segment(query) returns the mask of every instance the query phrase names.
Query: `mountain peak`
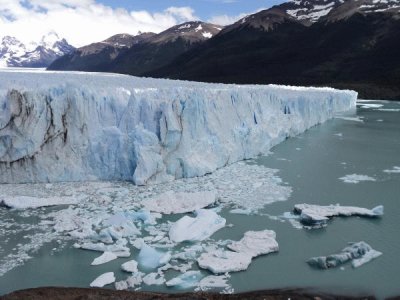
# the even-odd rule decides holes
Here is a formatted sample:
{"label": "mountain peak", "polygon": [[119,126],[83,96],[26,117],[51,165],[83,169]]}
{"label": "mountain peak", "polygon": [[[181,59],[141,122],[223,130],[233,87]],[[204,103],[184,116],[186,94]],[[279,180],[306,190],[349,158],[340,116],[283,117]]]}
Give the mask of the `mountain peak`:
{"label": "mountain peak", "polygon": [[26,45],[21,42],[16,38],[11,36],[6,36],[2,38],[0,46],[0,65],[4,67],[46,67],[55,59],[63,55],[68,53],[74,49],[71,45],[69,45],[65,39],[61,39],[55,32],[51,32],[43,37],[38,44],[33,42]]}
{"label": "mountain peak", "polygon": [[183,23],[172,27],[154,37],[151,42],[156,43],[163,43],[172,42],[180,38],[190,43],[194,43],[199,41],[203,41],[211,38],[217,34],[221,31],[222,27],[217,25],[199,21],[191,21],[189,22]]}

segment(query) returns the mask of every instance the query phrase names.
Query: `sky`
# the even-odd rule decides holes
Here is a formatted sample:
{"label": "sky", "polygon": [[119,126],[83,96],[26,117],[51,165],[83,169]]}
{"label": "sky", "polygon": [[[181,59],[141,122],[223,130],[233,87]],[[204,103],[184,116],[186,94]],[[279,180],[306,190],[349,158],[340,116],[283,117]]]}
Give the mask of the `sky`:
{"label": "sky", "polygon": [[158,33],[180,23],[196,20],[200,20],[221,25],[228,25],[247,15],[283,2],[282,0],[141,0],[0,0],[0,38],[9,35],[17,38],[24,43],[39,42],[43,36],[49,32],[55,32],[61,37],[66,38],[68,42],[74,46],[78,47],[103,40],[117,33],[123,33],[136,34],[140,31]]}

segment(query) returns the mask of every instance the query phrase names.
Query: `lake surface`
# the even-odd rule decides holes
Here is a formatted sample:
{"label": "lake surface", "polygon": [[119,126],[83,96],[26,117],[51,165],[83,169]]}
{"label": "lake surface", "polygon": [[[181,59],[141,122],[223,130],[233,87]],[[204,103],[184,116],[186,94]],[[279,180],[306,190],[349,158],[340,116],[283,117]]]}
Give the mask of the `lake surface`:
{"label": "lake surface", "polygon": [[[231,274],[229,281],[235,292],[292,287],[316,288],[323,291],[347,294],[374,294],[379,298],[400,295],[400,221],[400,173],[383,172],[400,165],[400,102],[374,102],[359,102],[356,118],[344,119],[336,118],[320,126],[315,127],[298,137],[290,139],[273,148],[270,155],[246,162],[279,170],[278,176],[284,181],[283,185],[293,188],[289,199],[269,204],[260,212],[264,215],[242,215],[232,214],[227,207],[220,214],[234,227],[226,227],[213,235],[214,240],[239,240],[246,231],[270,229],[276,231],[280,252],[255,258],[247,271]],[[106,272],[114,271],[118,281],[127,276],[119,271],[119,266],[129,259],[119,259],[101,266],[91,267],[89,263],[100,254],[71,248],[74,241],[53,236],[46,226],[35,226],[41,222],[40,214],[55,211],[59,208],[42,209],[31,212],[18,212],[0,208],[0,261],[4,267],[5,258],[21,259],[23,253],[30,253],[33,258],[16,267],[12,268],[0,277],[0,295],[14,290],[42,286],[63,286],[86,287],[99,275]],[[370,219],[354,217],[333,219],[326,228],[318,229],[296,229],[286,219],[274,218],[292,210],[294,205],[300,203],[325,205],[338,204],[372,208],[381,204],[385,206],[385,215],[378,219]],[[311,257],[339,253],[349,242],[365,241],[383,254],[380,258],[354,270],[349,263],[342,268],[319,270],[310,267],[305,261]],[[351,174],[366,175],[377,180],[351,184],[338,179]],[[143,286],[141,290],[176,292],[163,286]],[[34,235],[37,247],[23,251],[26,243]],[[178,273],[169,271],[165,278],[173,278]],[[177,216],[166,219],[176,220]],[[21,225],[14,227],[15,221]],[[133,253],[132,258],[136,257],[137,253]],[[253,201],[251,197],[245,201]]]}

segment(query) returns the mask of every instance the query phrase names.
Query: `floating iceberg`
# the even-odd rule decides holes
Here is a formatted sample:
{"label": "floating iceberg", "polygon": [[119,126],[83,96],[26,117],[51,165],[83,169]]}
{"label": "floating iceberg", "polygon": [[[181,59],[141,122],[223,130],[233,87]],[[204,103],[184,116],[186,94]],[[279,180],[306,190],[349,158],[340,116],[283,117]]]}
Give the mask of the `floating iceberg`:
{"label": "floating iceberg", "polygon": [[6,206],[10,208],[19,209],[36,208],[49,206],[66,205],[75,204],[82,200],[81,198],[77,197],[47,197],[49,198],[43,197],[43,198],[28,196],[0,196],[0,205]]}
{"label": "floating iceberg", "polygon": [[360,182],[366,181],[370,181],[374,182],[377,180],[374,178],[366,175],[352,174],[351,175],[347,175],[343,177],[339,178],[341,180],[346,183],[349,183],[356,184]]}
{"label": "floating iceberg", "polygon": [[220,274],[230,272],[242,271],[247,269],[251,262],[252,258],[278,251],[279,247],[275,239],[276,235],[274,231],[268,230],[262,231],[252,231],[246,232],[243,238],[239,241],[228,244],[227,247],[236,252],[222,250],[210,251],[202,254],[197,260],[200,267],[204,269],[207,269],[216,274]]}
{"label": "floating iceberg", "polygon": [[215,274],[222,274],[230,272],[235,272],[242,271],[246,270],[249,266],[252,260],[252,255],[245,253],[241,253],[230,251],[219,250],[219,251],[203,253],[197,260],[198,264],[200,268],[207,269]]}
{"label": "floating iceberg", "polygon": [[146,200],[142,202],[145,208],[151,211],[160,213],[165,214],[172,214],[185,213],[192,212],[197,210],[208,206],[216,202],[216,191],[207,191],[188,193],[168,191],[154,198]]}
{"label": "floating iceberg", "polygon": [[325,225],[330,218],[336,216],[349,216],[356,215],[354,216],[375,217],[379,217],[383,215],[384,211],[384,206],[378,206],[372,209],[361,208],[357,207],[335,205],[325,206],[314,205],[304,204],[297,204],[294,208],[294,212],[300,215],[300,220],[303,224],[313,226],[321,226]]}
{"label": "floating iceberg", "polygon": [[327,88],[304,88],[280,86],[229,85],[140,78],[122,75],[69,72],[19,72],[8,70],[0,72],[0,170],[0,183],[50,182],[94,180],[128,180],[140,185],[170,181],[174,179],[202,176],[229,164],[267,153],[271,147],[316,125],[322,123],[340,113],[355,109],[357,93],[352,91],[343,91]]}
{"label": "floating iceberg", "polygon": [[102,255],[93,260],[93,262],[91,264],[92,266],[104,264],[113,260],[114,260],[118,258],[114,253],[110,252],[104,252]]}
{"label": "floating iceberg", "polygon": [[167,287],[174,287],[182,289],[186,289],[198,286],[199,282],[203,277],[203,276],[200,271],[188,271],[181,275],[166,282]]}
{"label": "floating iceberg", "polygon": [[138,272],[138,264],[135,260],[131,260],[121,265],[121,269],[126,272],[130,273],[134,273]]}
{"label": "floating iceberg", "polygon": [[400,167],[396,166],[394,166],[393,169],[387,169],[382,172],[384,172],[390,174],[400,174]]}
{"label": "floating iceberg", "polygon": [[100,288],[105,286],[106,285],[114,283],[115,281],[116,280],[113,272],[109,272],[101,275],[93,281],[90,285],[90,287],[98,287]]}
{"label": "floating iceberg", "polygon": [[232,250],[236,252],[244,253],[248,254],[252,257],[256,257],[262,255],[268,254],[274,252],[276,252],[280,249],[276,240],[276,233],[271,230],[265,230],[263,231],[252,231],[246,232],[243,238],[238,242],[234,242],[228,245],[227,247]]}
{"label": "floating iceberg", "polygon": [[162,253],[151,247],[146,244],[143,244],[139,253],[138,259],[139,263],[142,267],[150,269],[154,269],[167,263],[168,263],[171,258],[171,254],[169,253]]}
{"label": "floating iceberg", "polygon": [[352,264],[355,268],[360,266],[382,255],[382,253],[375,250],[371,248],[371,246],[364,242],[359,242],[350,245],[342,250],[341,253],[327,256],[317,257],[312,258],[306,262],[312,266],[317,267],[323,269],[333,268],[352,260]]}
{"label": "floating iceberg", "polygon": [[169,236],[172,242],[179,243],[185,241],[195,242],[196,241],[202,241],[210,237],[217,231],[224,227],[227,221],[211,210],[200,209],[196,211],[196,217],[194,218],[188,216],[184,216],[172,225],[169,231]]}

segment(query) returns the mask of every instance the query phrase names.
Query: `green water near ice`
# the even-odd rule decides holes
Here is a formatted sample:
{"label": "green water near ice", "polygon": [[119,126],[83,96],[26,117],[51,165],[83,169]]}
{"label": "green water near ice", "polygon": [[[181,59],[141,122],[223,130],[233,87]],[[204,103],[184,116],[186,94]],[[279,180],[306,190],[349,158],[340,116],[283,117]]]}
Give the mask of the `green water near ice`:
{"label": "green water near ice", "polygon": [[[272,149],[273,154],[258,159],[252,162],[281,170],[279,176],[294,189],[289,201],[273,203],[265,208],[264,213],[276,216],[292,209],[294,204],[303,203],[326,205],[336,203],[371,208],[382,203],[385,207],[385,215],[382,219],[346,218],[337,218],[330,222],[327,228],[316,230],[294,229],[289,223],[272,220],[268,217],[256,216],[233,215],[226,211],[222,212],[228,223],[234,224],[234,228],[225,228],[216,233],[212,238],[239,240],[245,231],[269,229],[276,231],[280,252],[255,259],[246,272],[232,273],[230,280],[235,292],[292,287],[316,288],[323,291],[347,294],[375,294],[379,299],[400,294],[400,174],[389,174],[382,171],[400,165],[400,112],[359,108],[357,114],[364,122],[359,122],[335,119],[315,128],[296,138],[290,139]],[[43,247],[25,264],[10,271],[0,278],[0,295],[15,290],[43,286],[65,286],[88,287],[91,281],[101,273],[118,270],[120,265],[129,259],[120,259],[101,266],[91,267],[89,263],[100,254],[93,252],[75,250],[67,245],[62,251],[52,251],[59,246],[55,241]],[[383,252],[383,256],[355,270],[349,265],[344,265],[344,269],[317,270],[309,267],[305,262],[310,257],[335,253],[346,247],[347,242],[365,241],[377,250]],[[361,182],[357,184],[343,183],[339,178],[353,173],[366,175],[376,178],[377,182]],[[16,236],[8,238],[6,243],[0,242],[0,257],[11,251],[23,236]],[[143,290],[174,292],[164,287],[144,287]],[[385,103],[385,108],[400,109],[400,102]],[[16,218],[13,213],[2,209],[1,217]],[[116,272],[117,280],[125,279],[126,275]],[[169,273],[166,278],[172,277],[177,274]],[[30,222],[37,222],[35,218],[31,217]],[[335,135],[342,132],[342,136]]]}

